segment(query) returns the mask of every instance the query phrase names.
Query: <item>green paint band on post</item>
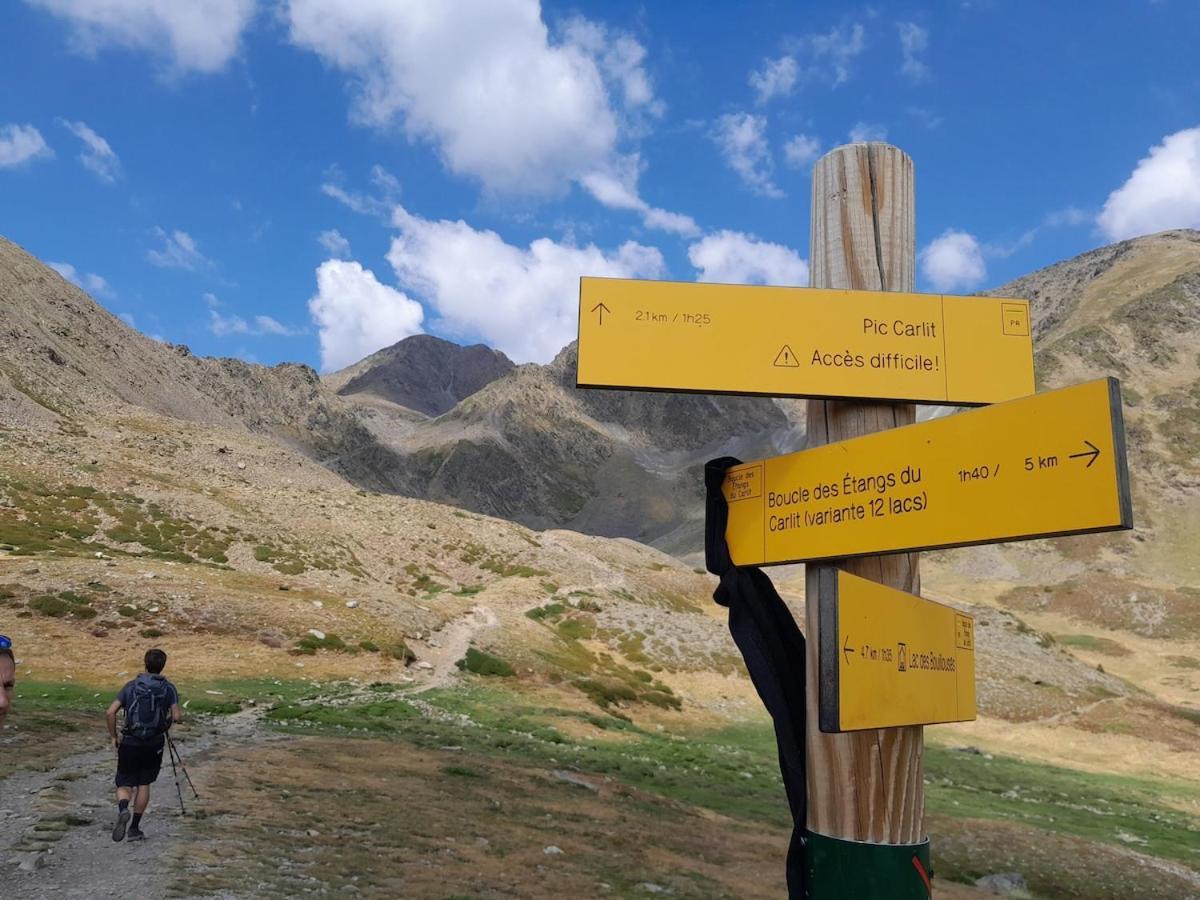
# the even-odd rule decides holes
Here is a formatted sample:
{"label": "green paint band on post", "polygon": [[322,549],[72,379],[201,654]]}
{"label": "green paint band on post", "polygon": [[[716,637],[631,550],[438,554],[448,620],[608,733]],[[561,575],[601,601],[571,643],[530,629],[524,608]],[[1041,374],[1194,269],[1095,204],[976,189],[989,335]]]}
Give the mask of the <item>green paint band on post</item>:
{"label": "green paint band on post", "polygon": [[805,834],[805,860],[808,900],[931,900],[931,885],[930,844],[928,839],[919,844],[882,844],[848,841],[809,832]]}

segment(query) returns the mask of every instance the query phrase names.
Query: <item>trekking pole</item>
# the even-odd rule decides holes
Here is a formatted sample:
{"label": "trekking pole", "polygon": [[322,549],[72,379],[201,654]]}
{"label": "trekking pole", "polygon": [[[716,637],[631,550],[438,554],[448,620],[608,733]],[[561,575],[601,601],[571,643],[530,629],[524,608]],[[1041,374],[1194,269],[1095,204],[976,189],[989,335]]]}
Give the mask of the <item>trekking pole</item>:
{"label": "trekking pole", "polygon": [[193,794],[195,799],[199,800],[200,798],[178,751],[168,733],[167,738],[170,751],[173,757],[172,762],[174,768],[175,760],[178,760],[179,767],[183,772],[185,778]]}
{"label": "trekking pole", "polygon": [[172,766],[173,774],[181,809],[181,815],[186,815],[186,811],[176,768],[176,759],[173,746],[168,735],[168,753]]}

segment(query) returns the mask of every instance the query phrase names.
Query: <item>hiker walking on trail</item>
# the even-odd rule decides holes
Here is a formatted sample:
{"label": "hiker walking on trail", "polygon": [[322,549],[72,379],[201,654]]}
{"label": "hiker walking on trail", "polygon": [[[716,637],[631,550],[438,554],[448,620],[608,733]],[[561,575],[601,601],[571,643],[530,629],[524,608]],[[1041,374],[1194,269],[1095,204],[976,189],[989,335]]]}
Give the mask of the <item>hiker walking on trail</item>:
{"label": "hiker walking on trail", "polygon": [[16,666],[12,648],[12,642],[10,638],[4,635],[0,635],[0,726],[2,726],[11,706],[13,691],[15,687]]}
{"label": "hiker walking on trail", "polygon": [[[150,800],[150,786],[157,778],[161,765],[168,730],[172,724],[181,722],[183,718],[176,687],[161,674],[167,660],[166,653],[160,649],[150,649],[145,655],[145,671],[123,687],[107,710],[107,725],[118,761],[115,779],[118,808],[118,817],[112,832],[112,839],[119,842],[127,837],[131,842],[145,838],[139,825]],[[124,726],[121,735],[117,730],[117,712],[125,710]],[[129,805],[133,802],[132,821]]]}

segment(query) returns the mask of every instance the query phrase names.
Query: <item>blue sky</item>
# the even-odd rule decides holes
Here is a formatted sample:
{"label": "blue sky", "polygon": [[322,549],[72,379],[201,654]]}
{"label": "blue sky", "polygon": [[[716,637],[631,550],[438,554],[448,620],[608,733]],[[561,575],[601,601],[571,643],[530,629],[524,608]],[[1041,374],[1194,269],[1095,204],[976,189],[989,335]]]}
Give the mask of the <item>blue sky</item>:
{"label": "blue sky", "polygon": [[809,175],[815,157],[851,139],[887,139],[914,157],[921,289],[963,293],[993,285],[1110,241],[1173,227],[1200,227],[1200,5],[1188,0],[1075,4],[999,0],[921,5],[735,3],[335,0],[24,0],[3,4],[0,109],[0,233],[52,264],[141,331],[201,353],[338,368],[418,330],[499,347],[519,361],[546,361],[572,337],[579,274],[807,284]]}

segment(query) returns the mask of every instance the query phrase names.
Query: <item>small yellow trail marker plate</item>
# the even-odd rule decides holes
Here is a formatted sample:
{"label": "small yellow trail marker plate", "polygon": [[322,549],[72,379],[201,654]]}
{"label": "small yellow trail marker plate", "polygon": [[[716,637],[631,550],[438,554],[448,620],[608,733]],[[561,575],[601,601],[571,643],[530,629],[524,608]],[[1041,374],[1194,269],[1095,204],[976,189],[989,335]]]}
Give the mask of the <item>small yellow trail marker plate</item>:
{"label": "small yellow trail marker plate", "polygon": [[820,626],[819,663],[819,726],[824,733],[976,719],[974,618],[956,609],[849,574],[831,566],[821,566],[817,579]]}
{"label": "small yellow trail marker plate", "polygon": [[1035,392],[1029,306],[1025,300],[881,292],[667,282],[583,277],[580,288],[579,356],[577,384],[581,387],[778,396],[882,399],[936,404],[979,405],[1009,400]]}
{"label": "small yellow trail marker plate", "polygon": [[722,486],[728,504],[727,543],[735,566],[757,566],[1000,542],[1132,528],[1132,513],[1118,381],[1108,378],[731,468]]}

